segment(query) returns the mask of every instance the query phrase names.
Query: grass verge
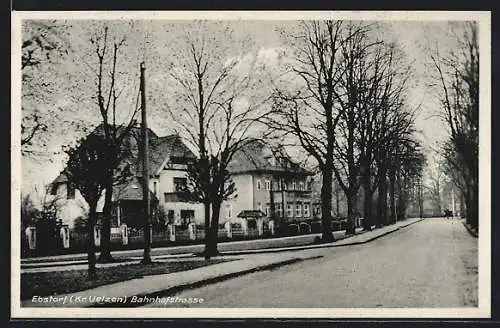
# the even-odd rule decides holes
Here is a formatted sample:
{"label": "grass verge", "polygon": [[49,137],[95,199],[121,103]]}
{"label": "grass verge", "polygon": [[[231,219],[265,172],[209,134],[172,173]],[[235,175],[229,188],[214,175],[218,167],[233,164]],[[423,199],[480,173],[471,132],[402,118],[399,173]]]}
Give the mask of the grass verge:
{"label": "grass verge", "polygon": [[212,259],[214,260],[202,261],[198,260],[190,261],[168,262],[156,262],[146,265],[136,263],[124,265],[107,267],[100,267],[96,268],[98,279],[89,282],[86,269],[48,272],[33,272],[21,274],[21,300],[25,300],[30,299],[34,296],[45,296],[72,293],[114,283],[140,278],[151,275],[165,274],[194,269],[201,267],[229,261],[220,259]]}

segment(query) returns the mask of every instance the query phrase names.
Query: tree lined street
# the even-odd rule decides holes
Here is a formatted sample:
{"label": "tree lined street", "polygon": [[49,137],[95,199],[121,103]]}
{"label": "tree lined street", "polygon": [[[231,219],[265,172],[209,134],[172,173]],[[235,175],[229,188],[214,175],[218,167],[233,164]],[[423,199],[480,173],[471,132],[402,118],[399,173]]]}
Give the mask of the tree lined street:
{"label": "tree lined street", "polygon": [[[93,293],[120,298],[154,295],[204,299],[203,304],[163,303],[123,304],[132,307],[327,308],[478,307],[479,151],[479,21],[406,22],[339,19],[289,21],[142,20],[77,21],[24,19],[22,24],[21,71],[22,75],[21,138],[22,174],[21,203],[21,306],[52,306],[35,301],[31,297],[68,297]],[[49,163],[57,163],[58,175],[51,176]],[[79,307],[102,305],[89,301]]]}
{"label": "tree lined street", "polygon": [[[364,245],[328,249],[299,251],[301,254],[322,255],[322,258],[308,260],[269,271],[254,273],[226,281],[187,291],[176,295],[180,297],[204,297],[203,307],[304,307],[384,307],[464,307],[477,306],[477,240],[469,235],[460,221],[441,218],[432,218],[418,223]],[[148,306],[164,307],[169,304],[149,304]],[[171,304],[177,307],[182,304]]]}

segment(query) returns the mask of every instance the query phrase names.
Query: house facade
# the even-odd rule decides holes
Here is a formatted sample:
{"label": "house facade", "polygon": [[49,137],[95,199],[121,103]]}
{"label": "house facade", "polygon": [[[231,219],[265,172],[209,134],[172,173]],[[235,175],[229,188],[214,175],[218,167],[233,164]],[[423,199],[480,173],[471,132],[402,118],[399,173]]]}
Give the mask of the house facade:
{"label": "house facade", "polygon": [[[149,187],[153,214],[163,213],[164,225],[186,226],[197,221],[202,221],[203,209],[201,204],[188,200],[182,186],[186,184],[187,179],[186,166],[188,161],[195,158],[194,154],[189,150],[178,135],[172,135],[160,137],[150,130],[149,135],[149,170],[150,174]],[[118,184],[113,187],[113,219],[111,223],[112,233],[119,233],[120,226],[124,224],[133,228],[142,229],[142,215],[143,198],[142,179],[142,166],[139,156],[139,148],[137,142],[132,133],[131,137],[125,138],[123,146],[128,154],[122,162],[121,167],[127,166],[129,175]],[[49,186],[50,197],[58,197],[58,215],[63,222],[71,228],[77,218],[86,216],[87,206],[85,201],[78,190],[71,190],[64,170]],[[97,208],[98,213],[102,212],[104,203],[104,191]]]}
{"label": "house facade", "polygon": [[[235,195],[222,204],[219,221],[222,229],[230,230],[233,225],[240,226],[243,235],[248,235],[249,231],[259,235],[263,234],[264,230],[275,230],[279,225],[296,226],[296,230],[302,232],[310,228],[310,221],[314,219],[313,208],[312,174],[292,161],[281,152],[274,150],[262,141],[255,140],[244,147],[235,154],[228,168],[236,189]],[[204,213],[203,204],[191,200],[186,193],[187,175],[187,163],[196,158],[177,134],[159,137],[150,130],[149,135],[149,174],[149,185],[153,222],[165,226],[170,226],[171,230],[180,232],[191,226],[204,226]],[[142,176],[142,163],[139,156],[137,138],[130,137],[123,141],[128,156],[121,163],[120,168],[126,167],[129,175],[113,188],[113,218],[111,223],[112,233],[120,233],[120,227],[124,224],[133,229],[141,230],[143,225],[142,209],[143,205]],[[68,180],[64,171],[50,184],[51,194],[60,198],[60,216],[64,223],[72,227],[77,217],[86,217],[86,203],[78,191],[69,189]],[[98,205],[98,212],[102,212],[104,201],[104,192]]]}
{"label": "house facade", "polygon": [[276,227],[280,224],[289,225],[296,225],[298,230],[313,219],[312,212],[312,186],[311,173],[290,160],[280,152],[273,151],[268,145],[261,141],[255,140],[236,153],[233,158],[228,168],[236,189],[235,195],[223,203],[222,207],[220,223],[239,223],[245,231],[255,228],[261,232],[265,228]]}

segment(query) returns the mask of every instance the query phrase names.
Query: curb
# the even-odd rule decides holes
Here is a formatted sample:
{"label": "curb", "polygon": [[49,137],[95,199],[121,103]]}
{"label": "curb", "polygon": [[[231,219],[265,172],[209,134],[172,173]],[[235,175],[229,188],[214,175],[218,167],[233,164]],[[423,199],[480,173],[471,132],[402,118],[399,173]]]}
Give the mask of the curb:
{"label": "curb", "polygon": [[133,303],[130,301],[134,296],[138,298],[149,298],[164,297],[168,294],[172,295],[188,289],[193,289],[220,282],[244,275],[261,271],[272,270],[279,267],[307,260],[321,258],[324,256],[313,256],[315,257],[301,258],[294,258],[278,262],[268,264],[240,271],[233,272],[221,275],[216,277],[208,278],[193,282],[175,286],[163,290],[145,294],[133,295],[127,297],[126,303],[113,303],[112,305],[109,303],[96,303],[85,306],[92,308],[123,308],[121,307],[130,308],[139,307],[145,304],[141,303]]}
{"label": "curb", "polygon": [[311,245],[297,246],[286,248],[263,249],[247,250],[238,251],[220,252],[220,256],[243,255],[256,254],[275,253],[291,251],[296,251],[312,249],[316,249],[336,247],[352,246],[357,245],[365,244],[372,241],[404,228],[414,224],[422,221],[424,219],[421,219],[410,223],[403,226],[398,227],[379,235],[375,236],[364,241],[354,242],[342,244],[334,244],[337,242],[354,236],[356,235],[352,235],[338,240],[332,243]]}
{"label": "curb", "polygon": [[[254,254],[263,254],[270,253],[268,254],[290,251],[296,251],[312,249],[317,249],[335,247],[351,246],[365,244],[401,229],[422,221],[425,219],[420,219],[405,225],[401,226],[377,236],[371,238],[364,241],[341,244],[334,244],[337,242],[353,237],[354,235],[339,239],[331,243],[323,244],[311,244],[286,247],[281,247],[233,251],[219,252],[219,256],[249,255]],[[47,268],[50,267],[69,266],[87,264],[87,260],[76,260],[74,261],[63,261],[59,262],[55,265],[51,262],[27,263],[21,264],[21,269]],[[177,257],[198,257],[192,253],[186,253],[184,254],[175,254],[174,256],[168,255],[159,256],[159,258],[166,257],[170,257],[173,259]],[[125,260],[122,264],[126,264]],[[130,261],[130,263],[134,263],[134,261]],[[69,262],[67,263],[61,263],[63,262]]]}
{"label": "curb", "polygon": [[462,223],[464,227],[465,227],[469,234],[475,238],[478,238],[478,234],[473,231],[463,220]]}

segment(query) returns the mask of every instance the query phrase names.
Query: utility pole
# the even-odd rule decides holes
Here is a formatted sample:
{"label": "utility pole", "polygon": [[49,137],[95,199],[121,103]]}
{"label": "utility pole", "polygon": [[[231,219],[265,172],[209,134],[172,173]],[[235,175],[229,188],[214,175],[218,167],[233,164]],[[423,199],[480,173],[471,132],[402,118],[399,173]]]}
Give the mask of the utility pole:
{"label": "utility pole", "polygon": [[142,150],[143,159],[142,164],[143,168],[142,173],[143,177],[142,181],[143,183],[142,190],[143,188],[144,226],[144,249],[143,258],[141,262],[143,264],[148,264],[152,262],[151,257],[151,237],[150,214],[150,203],[149,180],[149,154],[148,139],[147,126],[146,103],[145,76],[145,64],[143,61],[140,66],[140,71],[141,73],[140,78],[141,100],[141,115],[142,121],[141,128],[143,144],[142,145],[143,152]]}

